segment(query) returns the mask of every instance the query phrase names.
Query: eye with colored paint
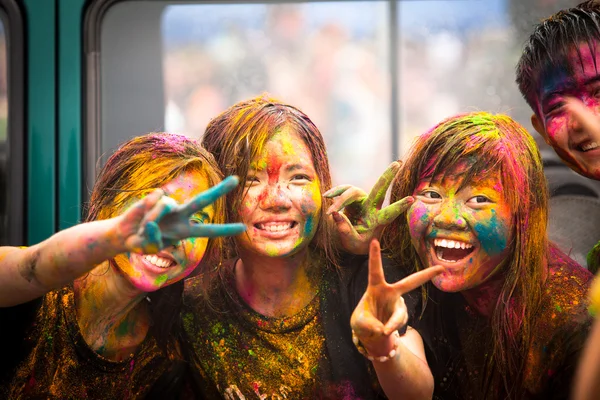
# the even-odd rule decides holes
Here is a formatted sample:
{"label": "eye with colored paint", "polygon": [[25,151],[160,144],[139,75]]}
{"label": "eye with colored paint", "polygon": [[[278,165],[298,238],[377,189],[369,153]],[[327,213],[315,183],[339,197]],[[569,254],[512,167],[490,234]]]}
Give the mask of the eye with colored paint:
{"label": "eye with colored paint", "polygon": [[428,189],[421,192],[421,194],[417,197],[422,197],[422,200],[427,203],[436,203],[443,198],[442,197],[438,192]]}
{"label": "eye with colored paint", "polygon": [[290,182],[294,184],[300,185],[304,185],[309,183],[312,182],[312,178],[305,174],[296,174],[291,178]]}
{"label": "eye with colored paint", "polygon": [[208,213],[202,212],[194,214],[190,219],[191,224],[206,224],[211,223],[211,218]]}
{"label": "eye with colored paint", "polygon": [[260,183],[260,181],[256,175],[252,174],[249,173],[247,177],[246,176],[245,186],[247,187],[256,185]]}
{"label": "eye with colored paint", "polygon": [[472,206],[478,206],[483,204],[492,203],[492,201],[485,196],[481,195],[478,195],[471,198],[466,203]]}

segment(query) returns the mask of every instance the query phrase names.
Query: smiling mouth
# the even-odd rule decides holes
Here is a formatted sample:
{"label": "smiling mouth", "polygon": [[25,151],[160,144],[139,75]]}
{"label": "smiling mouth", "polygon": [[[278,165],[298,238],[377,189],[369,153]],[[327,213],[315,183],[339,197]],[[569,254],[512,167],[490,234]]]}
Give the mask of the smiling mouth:
{"label": "smiling mouth", "polygon": [[434,239],[433,242],[435,254],[439,260],[450,263],[455,263],[468,257],[474,250],[473,245],[469,243],[455,240],[443,239]]}
{"label": "smiling mouth", "polygon": [[254,228],[268,232],[283,232],[289,230],[293,228],[297,225],[298,222],[292,221],[290,222],[274,222],[260,223],[254,224]]}
{"label": "smiling mouth", "polygon": [[176,263],[166,258],[160,257],[156,255],[152,254],[154,255],[144,255],[143,257],[146,261],[155,266],[160,268],[167,269],[175,265]]}
{"label": "smiling mouth", "polygon": [[578,146],[579,150],[583,152],[585,152],[596,149],[596,148],[600,147],[600,143],[599,145],[597,142],[588,142]]}

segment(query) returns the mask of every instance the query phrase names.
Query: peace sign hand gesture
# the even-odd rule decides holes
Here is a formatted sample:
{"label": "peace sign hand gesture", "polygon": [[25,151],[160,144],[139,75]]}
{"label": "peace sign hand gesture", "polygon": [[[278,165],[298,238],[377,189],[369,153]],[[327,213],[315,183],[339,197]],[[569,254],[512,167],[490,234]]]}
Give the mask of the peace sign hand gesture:
{"label": "peace sign hand gesture", "polygon": [[327,214],[331,214],[337,226],[343,248],[347,251],[354,254],[367,254],[371,240],[379,236],[384,227],[409,208],[414,201],[412,197],[406,197],[381,209],[388,188],[401,167],[401,163],[396,161],[392,163],[378,180],[368,195],[362,190],[351,185],[343,185],[337,186],[324,193],[324,197],[335,198],[332,204],[327,211]]}
{"label": "peace sign hand gesture", "polygon": [[231,175],[218,184],[201,193],[185,203],[179,204],[173,199],[165,195],[161,189],[156,190],[137,202],[120,217],[117,230],[118,234],[125,246],[126,250],[146,254],[156,253],[166,247],[175,245],[181,240],[191,237],[212,237],[237,235],[245,231],[246,227],[243,223],[221,224],[204,224],[191,222],[190,217],[232,190],[237,186],[239,179]]}
{"label": "peace sign hand gesture", "polygon": [[445,270],[443,266],[435,266],[415,273],[391,285],[385,281],[381,259],[380,246],[378,240],[373,240],[370,245],[369,254],[369,263],[368,286],[363,296],[351,316],[351,326],[354,333],[370,354],[378,356],[388,354],[393,346],[392,333],[405,326],[408,320],[408,314],[403,295],[422,285]]}

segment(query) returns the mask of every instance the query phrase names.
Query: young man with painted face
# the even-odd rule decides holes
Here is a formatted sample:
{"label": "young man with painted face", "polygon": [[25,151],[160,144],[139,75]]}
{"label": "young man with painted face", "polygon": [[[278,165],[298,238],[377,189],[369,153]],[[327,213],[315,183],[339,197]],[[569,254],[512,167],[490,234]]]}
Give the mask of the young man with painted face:
{"label": "young man with painted face", "polygon": [[[534,112],[531,119],[533,126],[571,169],[591,179],[600,180],[600,1],[588,0],[572,8],[560,11],[537,25],[526,44],[517,68],[517,82],[522,93]],[[596,398],[600,393],[600,365],[595,361],[600,345],[600,323],[597,323],[593,331],[588,350],[583,357],[575,392],[577,399]],[[588,255],[588,268],[595,269],[600,263],[600,241]],[[592,293],[592,299],[598,297]]]}
{"label": "young man with painted face", "polygon": [[516,80],[521,92],[534,112],[531,118],[534,128],[556,152],[561,159],[572,169],[582,175],[592,179],[600,180],[600,137],[597,129],[589,129],[588,119],[598,120],[600,104],[600,15],[600,3],[596,1],[587,1],[573,8],[561,11],[537,25],[526,44],[516,69]]}
{"label": "young man with painted face", "polygon": [[[516,81],[522,94],[534,112],[531,118],[532,124],[537,131],[571,169],[591,179],[600,180],[600,3],[596,0],[588,0],[575,7],[558,12],[537,25],[526,44],[516,69]],[[600,263],[600,241],[588,255],[588,268],[595,271]]]}

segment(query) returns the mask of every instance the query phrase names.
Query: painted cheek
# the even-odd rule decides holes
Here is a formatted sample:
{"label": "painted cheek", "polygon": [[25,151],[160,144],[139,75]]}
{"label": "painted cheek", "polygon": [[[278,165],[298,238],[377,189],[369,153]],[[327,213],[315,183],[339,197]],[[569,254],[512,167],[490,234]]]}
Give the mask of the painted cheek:
{"label": "painted cheek", "polygon": [[568,118],[565,114],[555,117],[551,117],[547,123],[545,128],[547,133],[550,140],[557,144],[560,140],[562,135],[565,131],[567,126]]}
{"label": "painted cheek", "polygon": [[181,260],[180,265],[184,267],[186,272],[193,270],[200,262],[204,256],[208,243],[208,238],[190,238],[185,240],[184,251],[186,258]]}
{"label": "painted cheek", "polygon": [[318,182],[313,182],[312,184],[302,189],[302,202],[300,206],[302,214],[305,216],[306,220],[303,235],[306,237],[311,236],[316,230],[320,217],[319,213],[322,206],[322,200],[319,187]]}
{"label": "painted cheek", "polygon": [[430,211],[424,203],[417,201],[411,207],[408,212],[407,216],[409,227],[410,234],[413,239],[420,240],[424,236],[432,218]]}
{"label": "painted cheek", "polygon": [[482,220],[481,218],[475,223],[473,228],[477,235],[477,237],[483,249],[488,255],[493,256],[501,253],[507,248],[508,228],[504,222],[499,219],[495,209],[492,209],[488,211],[490,215]]}
{"label": "painted cheek", "polygon": [[247,221],[253,212],[256,208],[259,200],[259,196],[263,193],[262,192],[257,195],[253,193],[252,187],[243,199],[238,210],[238,214],[242,221]]}
{"label": "painted cheek", "polygon": [[[129,253],[125,253],[126,258],[123,265],[129,265],[129,269],[128,267],[127,270],[123,270],[123,273],[124,272],[132,278],[139,278],[143,276],[143,273],[139,270],[143,268],[143,266],[138,266],[137,262],[141,262],[141,260],[136,260],[134,261],[131,256],[131,253],[127,252]],[[119,259],[120,256],[115,257]]]}

